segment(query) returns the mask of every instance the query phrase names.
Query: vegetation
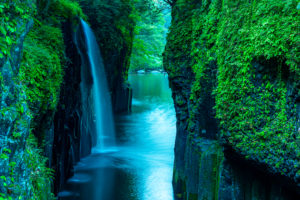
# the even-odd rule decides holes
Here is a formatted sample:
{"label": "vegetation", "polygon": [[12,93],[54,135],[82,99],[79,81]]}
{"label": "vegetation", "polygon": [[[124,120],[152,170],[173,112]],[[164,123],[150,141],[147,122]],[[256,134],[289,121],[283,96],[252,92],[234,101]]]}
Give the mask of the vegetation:
{"label": "vegetation", "polygon": [[[168,71],[170,80],[185,77],[179,84],[191,84],[191,89],[188,93],[188,102],[178,96],[174,97],[178,106],[186,106],[188,122],[189,137],[200,137],[201,133],[195,127],[203,95],[209,92],[214,102],[214,110],[219,123],[220,141],[229,146],[246,158],[266,166],[271,172],[280,173],[300,182],[300,130],[297,110],[299,106],[300,54],[300,37],[299,33],[300,9],[298,0],[213,0],[160,0],[43,0],[39,1],[25,0],[2,0],[0,4],[0,70],[6,64],[11,62],[11,73],[0,71],[0,87],[1,99],[7,107],[0,107],[0,120],[5,119],[13,124],[8,132],[8,140],[3,143],[11,148],[0,148],[0,165],[6,167],[4,175],[0,175],[0,199],[20,199],[26,195],[34,199],[51,199],[54,195],[50,193],[53,173],[47,166],[47,160],[44,155],[44,133],[37,131],[42,117],[51,121],[59,101],[60,90],[62,85],[66,61],[62,24],[66,22],[77,24],[80,18],[87,20],[95,31],[107,69],[112,65],[117,66],[109,79],[113,79],[122,73],[122,83],[126,81],[129,67],[131,71],[162,68],[162,53],[166,42],[165,37],[169,18],[168,5],[172,6],[172,24],[167,39],[168,43],[164,53],[164,68]],[[21,180],[20,173],[29,180],[25,189],[18,185]],[[20,62],[12,56],[14,48],[23,53]],[[20,152],[16,151],[18,145],[23,145]],[[15,87],[6,86],[10,80]],[[214,88],[207,88],[209,83]]]}
{"label": "vegetation", "polygon": [[47,111],[48,109],[53,110],[55,109],[58,101],[59,91],[62,82],[63,72],[62,61],[64,48],[61,29],[45,25],[35,25],[34,29],[28,34],[24,43],[23,61],[20,70],[20,79],[24,85],[30,107],[33,112],[40,115]]}
{"label": "vegetation", "polygon": [[139,19],[135,27],[134,34],[133,47],[131,57],[130,70],[133,71],[149,69],[162,69],[162,52],[163,52],[166,40],[165,39],[167,30],[166,25],[166,20],[170,19],[170,14],[166,6],[162,5],[158,3],[153,3],[153,5],[148,5],[149,9],[145,9],[140,8],[137,13]]}
{"label": "vegetation", "polygon": [[[79,4],[91,3],[91,1],[60,0],[22,1],[5,1],[0,3],[0,21],[1,25],[0,32],[0,63],[2,67],[4,61],[10,59],[16,62],[17,70],[14,74],[13,80],[7,80],[7,74],[0,73],[0,85],[1,93],[17,102],[0,110],[1,118],[9,120],[13,127],[12,133],[6,145],[11,146],[13,150],[0,148],[1,157],[0,163],[4,168],[6,175],[1,176],[0,183],[0,199],[29,199],[50,199],[54,196],[51,193],[52,172],[47,166],[47,160],[44,156],[45,140],[45,134],[41,127],[43,123],[52,120],[58,103],[64,72],[64,66],[67,61],[65,57],[65,50],[62,29],[62,24],[67,21],[76,24],[80,18],[87,20]],[[107,7],[103,7],[103,1],[94,1],[97,15],[96,25],[103,23],[108,31],[100,30],[95,32],[105,35],[97,35],[98,38],[110,38],[100,43],[104,50],[104,56],[108,57],[116,48],[119,55],[127,54],[122,64],[125,79],[129,63],[129,57],[131,52],[133,28],[135,24],[134,3],[128,0],[114,0],[107,4],[112,6],[107,15]],[[18,61],[11,57],[11,50],[23,43],[19,48],[22,52],[22,59]],[[9,94],[9,88],[7,84],[16,85],[13,93]],[[27,176],[29,181],[24,188],[18,183],[23,183]],[[115,5],[121,5],[117,9]],[[21,168],[25,170],[20,172]],[[15,170],[16,166],[20,167]],[[105,20],[108,16],[109,20]]]}
{"label": "vegetation", "polygon": [[49,14],[52,15],[55,13],[54,17],[55,16],[58,16],[62,18],[62,19],[66,19],[70,20],[75,17],[80,17],[84,19],[86,19],[86,16],[84,15],[82,10],[78,2],[73,0],[52,0],[49,7],[50,11]]}
{"label": "vegetation", "polygon": [[24,2],[21,0],[12,1],[8,0],[3,0],[0,5],[0,13],[1,17],[0,24],[0,59],[4,57],[10,56],[10,50],[12,45],[15,44],[20,35],[18,34],[21,32],[17,32],[17,27],[18,23],[17,19],[22,20],[28,20],[33,12],[35,12],[34,8],[34,4],[32,2],[31,6],[28,6],[27,2]]}
{"label": "vegetation", "polygon": [[295,31],[299,29],[299,9],[297,9],[298,2],[294,0],[281,1],[277,0],[269,1],[265,0],[247,1],[202,1],[201,6],[196,6],[198,1],[177,0],[173,9],[173,23],[168,39],[168,44],[165,54],[165,66],[172,78],[180,75],[184,71],[192,70],[196,79],[193,83],[190,98],[191,103],[190,116],[191,123],[195,121],[194,116],[197,112],[197,103],[206,89],[204,84],[210,76],[213,65],[217,65],[217,79],[214,90],[216,116],[219,120],[222,138],[225,142],[247,158],[267,165],[272,172],[279,172],[299,181],[300,173],[299,135],[296,116],[296,105],[295,98],[299,93],[290,88],[299,88],[300,73],[299,34]]}
{"label": "vegetation", "polygon": [[[216,91],[216,104],[217,116],[220,120],[223,136],[227,138],[229,143],[244,154],[247,158],[251,157],[260,160],[273,167],[280,169],[281,173],[289,174],[293,177],[300,172],[299,142],[300,136],[296,129],[296,106],[294,100],[287,93],[288,84],[287,79],[294,76],[294,81],[299,80],[300,75],[299,44],[300,38],[295,31],[299,26],[299,10],[297,10],[297,1],[276,1],[269,4],[263,1],[251,2],[252,3],[243,2],[239,4],[231,2],[226,4],[224,11],[227,21],[220,21],[220,30],[216,42],[216,46],[223,55],[217,54],[216,57],[219,65],[218,84]],[[268,69],[262,75],[262,82],[257,86],[258,74],[254,67],[256,61]],[[238,7],[245,18],[239,18],[234,10]],[[224,40],[224,38],[231,38],[231,40]],[[234,27],[233,23],[240,25]],[[228,84],[233,86],[228,88]],[[227,135],[228,130],[231,134]],[[236,44],[231,48],[232,44]]]}
{"label": "vegetation", "polygon": [[[1,167],[10,167],[0,172],[6,172],[1,176],[0,183],[0,199],[53,199],[55,195],[51,194],[52,182],[52,170],[47,167],[47,160],[44,156],[44,133],[35,130],[42,124],[38,121],[46,115],[53,116],[57,106],[60,89],[62,83],[65,60],[64,55],[65,50],[62,32],[61,23],[66,20],[71,20],[76,23],[76,17],[86,18],[79,6],[75,1],[65,0],[54,0],[52,1],[33,1],[5,1],[0,3],[0,11],[1,15],[0,20],[1,25],[0,32],[0,58],[1,68],[3,59],[8,59],[15,65],[20,65],[14,73],[16,77],[12,77],[12,84],[16,85],[14,91],[9,91],[7,74],[1,74],[0,78],[1,90],[2,95],[16,101],[7,107],[2,107],[0,111],[1,123],[3,119],[10,120],[13,125],[13,129],[8,141],[4,141],[11,149],[0,147],[0,161]],[[25,37],[24,33],[30,29],[30,31],[26,36],[23,45],[23,56],[20,63],[14,63],[16,58],[11,56],[11,50],[24,41],[19,39]],[[24,177],[27,177],[29,182],[24,183]],[[33,21],[34,25],[30,28]]]}
{"label": "vegetation", "polygon": [[46,168],[48,161],[43,155],[43,151],[38,145],[37,139],[36,139],[34,135],[30,134],[27,140],[25,152],[24,157],[26,168],[30,170],[31,174],[30,172],[29,178],[30,182],[29,186],[32,193],[33,198],[31,199],[46,199],[50,200],[55,199],[54,196],[49,189],[51,187],[53,179],[53,170],[47,167]]}

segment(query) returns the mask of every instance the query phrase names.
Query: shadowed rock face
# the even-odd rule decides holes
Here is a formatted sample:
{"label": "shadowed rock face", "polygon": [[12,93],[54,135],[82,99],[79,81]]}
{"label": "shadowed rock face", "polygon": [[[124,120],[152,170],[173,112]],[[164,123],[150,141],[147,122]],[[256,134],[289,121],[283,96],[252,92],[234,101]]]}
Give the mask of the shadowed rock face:
{"label": "shadowed rock face", "polygon": [[282,177],[275,177],[254,168],[249,165],[249,163],[243,162],[227,152],[225,157],[222,148],[217,141],[209,139],[189,138],[186,143],[186,147],[184,152],[185,156],[184,160],[185,164],[184,168],[177,170],[175,165],[174,172],[173,182],[175,193],[177,199],[190,199],[194,200],[213,199],[227,200],[260,199],[269,199],[292,200],[296,198],[298,194],[292,189],[293,185],[289,185],[287,181]]}
{"label": "shadowed rock face", "polygon": [[[113,111],[116,113],[129,111],[131,107],[132,90],[127,80],[127,74],[129,69],[131,50],[132,52],[133,36],[133,31],[135,23],[130,16],[132,9],[128,0],[101,0],[97,1],[79,1],[83,10],[89,18],[89,23],[95,35],[103,57],[109,87],[111,95]],[[120,25],[124,29],[120,30]]]}
{"label": "shadowed rock face", "polygon": [[[55,192],[58,192],[64,183],[65,180],[73,174],[73,166],[81,157],[89,154],[92,146],[91,136],[89,131],[91,127],[82,118],[83,109],[82,106],[82,96],[80,88],[81,76],[81,68],[84,64],[77,49],[74,39],[76,33],[79,35],[81,33],[79,32],[73,33],[71,23],[66,23],[63,25],[64,35],[64,39],[66,47],[66,56],[71,60],[65,68],[65,72],[63,86],[61,89],[60,100],[54,119],[54,137],[53,152],[52,165],[55,170],[56,175],[55,184]],[[80,130],[86,130],[83,132]]]}
{"label": "shadowed rock face", "polygon": [[[64,39],[66,48],[66,55],[69,60],[65,69],[63,88],[61,88],[60,102],[54,119],[54,130],[53,165],[56,172],[55,187],[56,193],[60,190],[66,179],[73,175],[73,165],[82,157],[90,154],[92,146],[94,146],[96,141],[95,136],[95,127],[93,122],[94,116],[92,116],[92,107],[83,108],[82,103],[82,94],[80,90],[81,74],[83,73],[86,78],[84,84],[88,87],[85,96],[87,97],[86,101],[91,103],[85,105],[92,105],[91,89],[93,82],[89,65],[87,62],[86,46],[83,34],[81,30],[77,28],[77,33],[70,23],[63,24]],[[84,12],[91,18],[90,23],[102,52],[105,67],[112,98],[112,105],[114,112],[122,112],[130,110],[132,94],[130,86],[126,82],[127,77],[125,75],[128,69],[129,56],[131,52],[131,47],[132,43],[128,42],[124,42],[125,38],[121,34],[116,28],[114,22],[116,17],[110,13],[106,15],[95,17],[95,14],[99,12],[97,5],[91,4],[84,4],[87,2],[81,2]],[[114,46],[116,41],[112,41],[111,35],[119,38],[118,48]],[[108,21],[112,21],[109,24],[109,29],[112,32],[107,32]],[[124,13],[123,19],[130,13]],[[134,35],[129,35],[129,42]],[[116,2],[104,2],[107,4],[112,4]],[[128,28],[133,28],[132,23]],[[100,9],[104,13],[107,11]],[[88,113],[85,117],[83,113]],[[107,44],[104,47],[103,43]]]}

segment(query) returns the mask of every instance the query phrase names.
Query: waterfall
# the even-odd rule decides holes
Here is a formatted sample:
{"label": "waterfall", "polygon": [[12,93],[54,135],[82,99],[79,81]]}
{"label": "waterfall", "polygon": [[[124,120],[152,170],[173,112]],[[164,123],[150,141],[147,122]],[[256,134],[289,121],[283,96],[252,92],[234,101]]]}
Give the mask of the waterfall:
{"label": "waterfall", "polygon": [[[85,54],[86,60],[82,62],[88,66],[81,66],[90,68],[84,70],[91,74],[90,76],[82,73],[82,83],[92,83],[91,92],[92,103],[94,104],[92,107],[94,111],[94,116],[93,120],[95,124],[95,129],[97,141],[95,149],[97,151],[106,151],[107,149],[115,146],[115,135],[114,120],[112,111],[111,100],[106,76],[103,62],[100,50],[93,32],[89,26],[85,21],[81,20],[82,35],[83,39],[84,47],[84,53],[81,49],[81,54]],[[83,84],[82,90],[88,90],[88,88],[84,86],[86,84]],[[83,95],[87,95],[89,92],[82,91]],[[92,79],[93,81],[84,79]]]}

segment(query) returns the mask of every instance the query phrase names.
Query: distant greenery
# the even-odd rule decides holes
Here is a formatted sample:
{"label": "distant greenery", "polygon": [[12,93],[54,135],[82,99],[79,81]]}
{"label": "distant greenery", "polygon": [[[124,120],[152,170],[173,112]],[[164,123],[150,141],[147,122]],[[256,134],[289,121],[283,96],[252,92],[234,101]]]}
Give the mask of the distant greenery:
{"label": "distant greenery", "polygon": [[[152,1],[149,2],[146,8],[142,6],[138,7],[137,17],[139,19],[135,27],[134,34],[133,47],[132,51],[130,67],[130,71],[135,71],[143,69],[162,69],[162,55],[166,41],[165,37],[166,37],[167,28],[165,27],[166,19],[170,18],[170,14],[163,2],[159,1],[155,3]],[[141,5],[138,2],[137,5]]]}

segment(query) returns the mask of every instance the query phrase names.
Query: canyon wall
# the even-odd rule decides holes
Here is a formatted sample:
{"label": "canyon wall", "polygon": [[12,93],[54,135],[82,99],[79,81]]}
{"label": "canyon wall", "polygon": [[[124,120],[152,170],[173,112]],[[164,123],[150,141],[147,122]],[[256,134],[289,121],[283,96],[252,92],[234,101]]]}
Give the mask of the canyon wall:
{"label": "canyon wall", "polygon": [[[116,112],[126,111],[130,109],[131,97],[131,91],[129,86],[126,82],[132,43],[132,32],[135,23],[129,16],[132,10],[132,5],[125,0],[119,1],[93,1],[102,4],[84,4],[89,1],[51,0],[34,1],[30,0],[17,0],[0,2],[1,21],[0,38],[1,42],[0,57],[0,170],[0,198],[9,199],[29,199],[33,197],[40,199],[52,199],[57,192],[61,189],[64,183],[73,173],[73,167],[80,158],[88,155],[95,144],[94,135],[93,119],[92,112],[87,112],[82,106],[83,96],[80,89],[82,68],[88,68],[86,63],[80,57],[77,47],[76,35],[80,34],[79,19],[82,18],[90,23],[95,30],[104,58],[107,75],[110,83],[114,108]],[[105,13],[104,5],[114,6],[111,12]],[[90,113],[87,120],[83,119],[83,112]],[[99,14],[94,20],[91,10]],[[80,6],[84,7],[85,12],[92,15],[85,15]],[[100,14],[106,17],[99,19]],[[118,37],[118,42],[114,41]]]}
{"label": "canyon wall", "polygon": [[299,99],[300,75],[299,66],[299,36],[296,32],[299,19],[299,11],[297,1],[235,1],[177,0],[172,7],[172,24],[168,35],[166,48],[164,54],[164,66],[169,75],[169,79],[173,94],[177,119],[177,134],[175,148],[174,177],[173,178],[174,188],[177,198],[182,199],[292,199],[299,197],[300,166]]}

